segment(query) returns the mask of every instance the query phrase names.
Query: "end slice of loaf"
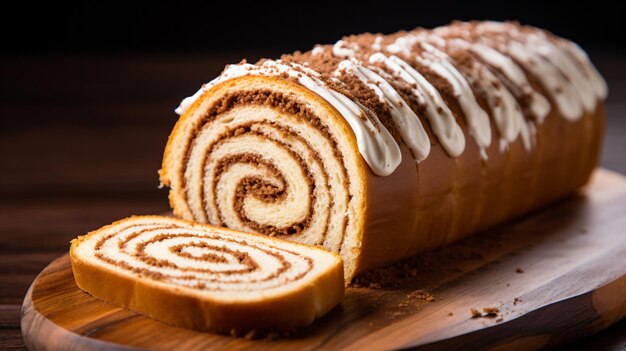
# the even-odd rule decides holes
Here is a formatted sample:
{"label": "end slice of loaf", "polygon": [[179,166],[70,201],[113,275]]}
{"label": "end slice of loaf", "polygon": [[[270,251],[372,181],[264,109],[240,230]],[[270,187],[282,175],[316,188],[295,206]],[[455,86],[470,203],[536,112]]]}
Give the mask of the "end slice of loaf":
{"label": "end slice of loaf", "polygon": [[251,234],[159,216],[138,216],[121,220],[72,241],[70,252],[72,267],[77,286],[97,298],[140,313],[169,324],[191,329],[223,332],[268,331],[286,331],[308,325],[338,304],[344,293],[343,265],[340,256],[325,250],[256,234]]}

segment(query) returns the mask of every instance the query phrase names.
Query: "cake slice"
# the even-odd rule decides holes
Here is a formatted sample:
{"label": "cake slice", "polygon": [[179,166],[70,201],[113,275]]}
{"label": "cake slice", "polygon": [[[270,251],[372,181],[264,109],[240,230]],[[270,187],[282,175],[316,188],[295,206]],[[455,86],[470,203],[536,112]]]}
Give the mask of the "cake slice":
{"label": "cake slice", "polygon": [[191,329],[223,332],[270,331],[287,331],[308,325],[338,304],[344,293],[343,265],[340,256],[322,249],[303,245],[257,234],[251,234],[159,216],[138,216],[121,220],[73,240],[70,251],[72,269],[78,287],[97,298],[140,313],[169,324]]}

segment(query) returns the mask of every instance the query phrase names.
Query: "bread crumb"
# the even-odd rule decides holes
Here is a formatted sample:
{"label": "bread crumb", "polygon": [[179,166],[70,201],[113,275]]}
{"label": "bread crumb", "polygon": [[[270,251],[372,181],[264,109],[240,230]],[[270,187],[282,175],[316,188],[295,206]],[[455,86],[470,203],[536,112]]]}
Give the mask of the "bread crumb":
{"label": "bread crumb", "polygon": [[430,302],[434,301],[435,299],[433,295],[423,290],[417,290],[407,295],[408,300],[409,299],[419,299],[424,300]]}
{"label": "bread crumb", "polygon": [[515,272],[518,273],[524,273],[524,271],[521,267],[517,267]]}
{"label": "bread crumb", "polygon": [[472,318],[492,318],[497,317],[500,311],[499,308],[495,307],[483,307],[482,309],[482,313],[477,309],[474,308],[470,309],[471,315],[472,313]]}
{"label": "bread crumb", "polygon": [[503,318],[498,318],[498,320],[497,318],[495,322],[497,323],[501,323],[503,320]]}
{"label": "bread crumb", "polygon": [[493,307],[483,307],[483,312],[484,312],[486,316],[497,316],[500,311],[499,312],[499,308]]}
{"label": "bread crumb", "polygon": [[449,316],[453,316],[453,312],[449,312],[448,315]]}
{"label": "bread crumb", "polygon": [[521,302],[521,299],[519,297],[515,297],[513,303],[515,305],[520,302]]}

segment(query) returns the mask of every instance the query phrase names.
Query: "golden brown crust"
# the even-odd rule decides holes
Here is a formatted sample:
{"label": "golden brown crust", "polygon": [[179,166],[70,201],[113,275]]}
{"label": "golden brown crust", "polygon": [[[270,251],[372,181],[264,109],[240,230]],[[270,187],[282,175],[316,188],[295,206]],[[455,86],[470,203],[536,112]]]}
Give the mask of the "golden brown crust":
{"label": "golden brown crust", "polygon": [[[191,329],[229,333],[233,330],[244,332],[252,330],[263,331],[288,331],[311,324],[317,318],[326,313],[340,301],[344,294],[343,267],[340,257],[336,255],[336,263],[328,270],[298,287],[279,295],[259,296],[259,300],[249,301],[221,301],[201,292],[194,293],[188,289],[178,287],[174,285],[165,286],[146,279],[140,279],[95,265],[76,254],[76,249],[87,236],[94,235],[111,226],[107,226],[72,241],[70,256],[74,277],[78,287],[97,298],[140,313],[172,325]],[[112,226],[137,218],[137,216],[113,223]],[[177,223],[196,225],[182,220],[170,219]],[[263,240],[269,241],[280,240],[262,235]],[[142,216],[139,218],[163,218],[156,216]],[[231,231],[225,228],[218,228],[217,231]],[[322,250],[308,247],[307,249]]]}
{"label": "golden brown crust", "polygon": [[429,157],[417,166],[411,158],[405,157],[393,176],[378,177],[369,172],[367,180],[368,187],[364,234],[360,251],[357,273],[453,242],[467,236],[521,216],[559,199],[586,184],[598,163],[604,127],[604,106],[600,101],[594,113],[586,113],[580,120],[573,122],[563,119],[555,108],[539,128],[537,145],[529,152],[524,149],[520,140],[512,144],[508,152],[499,156],[500,151],[488,149],[489,160],[485,163],[481,162],[475,144],[469,144],[463,155],[457,159],[449,158],[436,143]]}

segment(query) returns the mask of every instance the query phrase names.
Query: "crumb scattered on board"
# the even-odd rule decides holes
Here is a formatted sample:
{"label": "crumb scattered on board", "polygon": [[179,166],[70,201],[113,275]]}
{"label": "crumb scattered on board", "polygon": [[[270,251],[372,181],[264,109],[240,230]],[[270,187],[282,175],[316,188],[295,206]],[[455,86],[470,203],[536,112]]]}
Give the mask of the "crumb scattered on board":
{"label": "crumb scattered on board", "polygon": [[426,291],[422,290],[417,290],[407,295],[407,298],[412,299],[417,299],[424,300],[430,302],[435,300],[434,296],[430,293]]}
{"label": "crumb scattered on board", "polygon": [[495,307],[483,307],[481,313],[478,309],[474,308],[470,309],[470,312],[472,316],[471,318],[492,318],[497,317],[500,312],[499,308]]}
{"label": "crumb scattered on board", "polygon": [[483,311],[487,316],[492,316],[490,315],[496,316],[500,312],[499,308],[493,307],[485,307],[484,306]]}
{"label": "crumb scattered on board", "polygon": [[516,268],[516,273],[524,273],[524,271],[521,267],[517,267],[519,268]]}
{"label": "crumb scattered on board", "polygon": [[430,293],[426,291],[422,290],[416,290],[406,295],[406,300],[398,304],[398,307],[402,307],[407,306],[414,304],[415,300],[422,300],[426,301],[431,302],[435,300],[435,297]]}
{"label": "crumb scattered on board", "polygon": [[410,257],[404,260],[388,266],[374,269],[361,273],[351,281],[350,287],[375,289],[382,288],[410,288],[432,286],[433,281],[440,282],[475,269],[491,262],[487,259],[500,247],[499,241],[504,240],[506,236],[493,233],[484,235],[479,238],[475,236],[464,240],[451,246]]}
{"label": "crumb scattered on board", "polygon": [[477,318],[482,317],[482,313],[477,310],[478,309],[473,308],[471,310],[470,308],[471,315],[472,313],[472,318]]}

